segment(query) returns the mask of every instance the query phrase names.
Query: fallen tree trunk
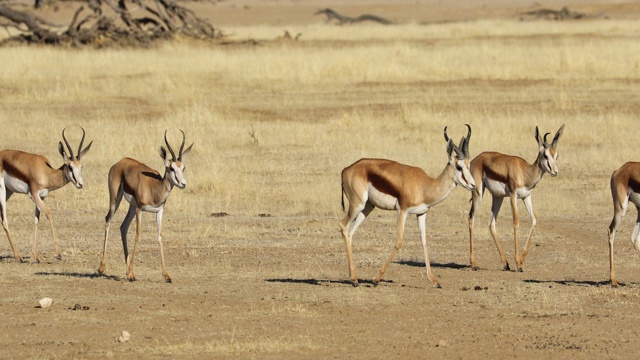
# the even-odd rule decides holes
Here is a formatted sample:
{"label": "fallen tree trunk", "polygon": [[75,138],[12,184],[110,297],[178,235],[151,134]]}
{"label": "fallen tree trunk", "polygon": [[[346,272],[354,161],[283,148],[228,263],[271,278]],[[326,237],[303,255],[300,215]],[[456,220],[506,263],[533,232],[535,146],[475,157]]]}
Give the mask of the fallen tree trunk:
{"label": "fallen tree trunk", "polygon": [[[12,43],[43,44],[82,46],[147,46],[161,39],[171,39],[177,36],[208,40],[218,37],[218,32],[211,24],[195,15],[195,13],[174,0],[118,0],[117,5],[109,0],[81,0],[68,24],[63,26],[54,24],[36,15],[37,10],[16,10],[0,0],[0,21],[0,26],[13,29],[18,33],[0,42],[0,46]],[[34,7],[41,9],[52,4],[43,4],[41,0],[36,0]],[[85,11],[83,4],[87,4],[90,11]]]}

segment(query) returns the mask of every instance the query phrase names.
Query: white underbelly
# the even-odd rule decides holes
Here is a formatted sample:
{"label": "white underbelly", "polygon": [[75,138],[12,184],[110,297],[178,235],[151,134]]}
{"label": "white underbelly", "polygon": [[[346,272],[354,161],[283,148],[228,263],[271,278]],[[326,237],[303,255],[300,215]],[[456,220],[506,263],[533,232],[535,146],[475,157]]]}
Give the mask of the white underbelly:
{"label": "white underbelly", "polygon": [[369,184],[369,189],[368,193],[369,193],[368,201],[376,207],[381,209],[388,210],[392,210],[397,209],[398,202],[397,198],[379,191]]}
{"label": "white underbelly", "polygon": [[165,205],[157,206],[150,205],[146,205],[141,207],[142,211],[150,212],[152,213],[156,213],[160,211],[163,207]]}
{"label": "white underbelly", "polygon": [[[511,192],[507,184],[503,183],[499,181],[489,179],[485,177],[483,180],[486,187],[494,197],[507,197],[511,195]],[[524,187],[515,189],[515,194],[518,199],[523,199],[531,195],[533,189]]]}
{"label": "white underbelly", "polygon": [[[141,207],[141,210],[147,212],[156,213],[163,209],[164,205],[164,204],[160,205],[145,205]],[[123,193],[124,197],[126,201],[135,206],[137,206],[135,199],[132,195],[125,192]]]}
{"label": "white underbelly", "polygon": [[493,196],[500,197],[505,197],[511,195],[508,186],[504,183],[498,181],[492,180],[484,176],[483,181],[485,187]]}
{"label": "white underbelly", "polygon": [[629,201],[636,205],[636,206],[640,206],[640,194],[635,192],[631,190],[629,190]]}
{"label": "white underbelly", "polygon": [[4,170],[2,175],[4,179],[4,182],[6,189],[14,193],[18,193],[25,194],[29,193],[29,185],[25,182],[17,178],[12,177],[7,174]]}

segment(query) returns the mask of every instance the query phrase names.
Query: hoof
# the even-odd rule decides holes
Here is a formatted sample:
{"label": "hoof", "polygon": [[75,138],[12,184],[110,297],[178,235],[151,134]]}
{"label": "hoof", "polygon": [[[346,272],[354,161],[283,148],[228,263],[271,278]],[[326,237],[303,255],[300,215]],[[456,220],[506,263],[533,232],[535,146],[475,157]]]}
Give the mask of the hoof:
{"label": "hoof", "polygon": [[471,267],[472,271],[478,271],[478,267],[477,266],[473,266]]}
{"label": "hoof", "polygon": [[55,259],[59,261],[62,259],[61,255],[59,256],[55,256]]}
{"label": "hoof", "polygon": [[128,281],[131,282],[135,282],[136,281],[135,277],[131,278],[128,278]]}
{"label": "hoof", "polygon": [[505,265],[504,264],[503,271],[510,271],[510,267],[508,263]]}
{"label": "hoof", "polygon": [[435,284],[434,287],[438,289],[441,289],[443,287],[439,284]]}
{"label": "hoof", "polygon": [[374,280],[372,280],[372,283],[374,287],[377,287],[378,286],[378,282]]}
{"label": "hoof", "polygon": [[517,272],[521,272],[519,273],[523,272],[523,269],[522,268],[518,268],[517,271]]}
{"label": "hoof", "polygon": [[164,282],[168,283],[172,283],[172,282],[171,278],[168,278],[164,280],[166,281]]}
{"label": "hoof", "polygon": [[359,283],[356,281],[351,281],[352,288],[353,287],[359,287]]}

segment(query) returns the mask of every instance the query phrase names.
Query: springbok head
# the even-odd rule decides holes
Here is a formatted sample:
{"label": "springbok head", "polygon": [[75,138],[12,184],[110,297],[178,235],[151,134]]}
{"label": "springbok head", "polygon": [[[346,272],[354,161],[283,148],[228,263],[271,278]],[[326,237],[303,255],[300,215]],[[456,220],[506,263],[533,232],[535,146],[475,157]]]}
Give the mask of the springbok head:
{"label": "springbok head", "polygon": [[538,143],[538,148],[539,152],[538,156],[538,160],[542,170],[548,173],[552,176],[557,176],[559,171],[558,169],[557,162],[558,157],[557,146],[558,141],[562,134],[565,125],[563,124],[556,133],[551,144],[548,144],[547,137],[551,133],[546,133],[542,139],[540,136],[538,127],[535,128],[535,137]]}
{"label": "springbok head", "polygon": [[471,128],[468,124],[464,124],[468,127],[468,132],[467,136],[462,138],[458,146],[455,145],[452,139],[450,139],[447,133],[447,127],[444,128],[444,136],[447,143],[447,151],[449,159],[449,164],[453,166],[454,170],[454,181],[458,184],[469,190],[473,190],[476,186],[474,179],[469,170],[470,162],[469,147],[469,143],[471,135]]}
{"label": "springbok head", "polygon": [[[172,185],[176,186],[181,189],[186,188],[186,181],[184,175],[185,167],[183,162],[190,152],[194,144],[192,143],[187,149],[183,151],[185,143],[185,134],[181,129],[182,137],[182,141],[177,158],[174,151],[167,141],[167,130],[165,130],[164,138],[167,149],[165,149],[162,145],[160,149],[160,154],[164,161],[166,172]],[[167,152],[168,149],[170,156]]]}
{"label": "springbok head", "polygon": [[68,156],[62,143],[63,142],[59,142],[58,149],[65,163],[65,175],[70,182],[71,182],[79,189],[83,188],[82,169],[82,160],[89,150],[93,142],[92,140],[86,148],[82,149],[85,137],[85,131],[82,127],[82,137],[78,149],[78,153],[77,157],[74,157],[74,153],[65,135],[65,127],[62,132],[62,136],[69,153]]}

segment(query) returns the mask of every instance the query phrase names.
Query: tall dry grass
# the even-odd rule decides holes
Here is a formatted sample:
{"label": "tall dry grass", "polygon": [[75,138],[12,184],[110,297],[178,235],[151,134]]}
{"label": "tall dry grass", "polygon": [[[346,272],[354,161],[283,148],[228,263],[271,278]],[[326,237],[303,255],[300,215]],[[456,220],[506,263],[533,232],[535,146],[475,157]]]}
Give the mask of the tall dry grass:
{"label": "tall dry grass", "polygon": [[[95,144],[86,158],[84,176],[87,187],[81,192],[68,188],[52,193],[50,202],[57,211],[79,207],[107,213],[106,175],[110,166],[124,156],[132,156],[159,170],[162,164],[158,151],[165,128],[176,147],[180,128],[186,132],[188,143],[195,142],[195,150],[187,161],[187,190],[171,195],[167,213],[203,219],[213,212],[253,215],[263,213],[291,216],[341,217],[339,171],[360,157],[383,157],[421,166],[434,176],[444,168],[446,159],[442,129],[448,125],[455,138],[465,134],[464,122],[473,126],[472,154],[493,150],[519,155],[532,162],[536,152],[534,126],[553,133],[564,123],[568,124],[560,144],[560,177],[543,179],[534,196],[535,209],[543,216],[608,215],[608,175],[625,161],[640,158],[633,144],[636,127],[640,66],[637,22],[594,21],[569,23],[484,21],[459,24],[421,26],[413,24],[383,28],[370,26],[345,27],[313,26],[290,30],[303,32],[302,40],[295,44],[266,43],[255,47],[234,47],[176,44],[150,50],[106,50],[98,51],[39,48],[11,48],[3,50],[0,120],[0,148],[17,148],[46,155],[56,167],[62,162],[55,147],[64,126],[83,126]],[[440,211],[463,220],[468,209],[468,193],[458,189]],[[282,29],[258,27],[232,29],[240,37],[273,39]],[[30,202],[11,199],[10,212],[30,212]]]}

